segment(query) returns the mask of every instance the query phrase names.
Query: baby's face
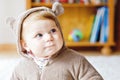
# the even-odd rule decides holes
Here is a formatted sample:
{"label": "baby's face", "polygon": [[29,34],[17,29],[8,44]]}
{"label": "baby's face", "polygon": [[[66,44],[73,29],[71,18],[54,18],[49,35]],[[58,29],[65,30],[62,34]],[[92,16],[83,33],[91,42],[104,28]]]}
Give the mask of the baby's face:
{"label": "baby's face", "polygon": [[36,20],[31,22],[25,23],[23,23],[23,33],[22,33],[24,41],[23,39],[22,43],[24,48],[29,51],[30,50],[32,51],[33,55],[40,58],[41,57],[49,57],[51,56],[61,49],[63,45],[63,39],[59,29],[57,27],[54,21],[52,20]]}

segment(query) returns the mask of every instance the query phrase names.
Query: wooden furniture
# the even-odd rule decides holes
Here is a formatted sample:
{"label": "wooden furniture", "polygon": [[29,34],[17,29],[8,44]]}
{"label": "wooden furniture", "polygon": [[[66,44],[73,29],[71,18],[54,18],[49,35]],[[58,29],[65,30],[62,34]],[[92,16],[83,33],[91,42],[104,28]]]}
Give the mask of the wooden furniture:
{"label": "wooden furniture", "polygon": [[[88,47],[102,47],[101,51],[103,54],[107,54],[107,55],[111,53],[112,49],[111,51],[111,46],[114,46],[115,45],[114,38],[114,0],[108,0],[108,2],[107,3],[93,4],[87,4],[87,5],[79,3],[67,4],[69,3],[63,3],[63,7],[65,8],[65,11],[63,15],[59,16],[59,20],[62,27],[63,32],[66,43],[67,46],[70,47],[83,47],[81,46]],[[97,9],[100,7],[102,7],[103,6],[107,6],[109,10],[109,32],[108,41],[105,43],[95,42],[97,43],[91,43],[87,40],[83,40],[79,42],[72,42],[68,41],[68,35],[72,29],[76,28],[81,29],[81,28],[85,31],[86,31],[88,30],[84,27],[87,26],[87,20],[91,14],[92,15],[95,14]],[[26,0],[26,9],[29,9],[33,7],[44,6],[51,7],[51,3],[44,3],[40,2],[39,4],[37,1],[37,3],[32,0]]]}

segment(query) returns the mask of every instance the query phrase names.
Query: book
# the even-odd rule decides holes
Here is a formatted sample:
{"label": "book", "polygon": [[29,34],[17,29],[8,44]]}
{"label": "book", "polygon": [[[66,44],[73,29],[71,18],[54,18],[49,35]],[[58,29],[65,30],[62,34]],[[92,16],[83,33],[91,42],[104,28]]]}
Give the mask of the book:
{"label": "book", "polygon": [[108,22],[109,18],[108,20],[108,14],[109,12],[107,7],[103,7],[105,8],[105,12],[102,25],[101,27],[100,38],[100,42],[103,43],[107,42],[108,38],[108,34],[109,26],[109,20]]}
{"label": "book", "polygon": [[35,0],[36,3],[39,3],[41,1],[39,0]]}
{"label": "book", "polygon": [[109,1],[107,0],[102,0],[102,3],[107,3]]}
{"label": "book", "polygon": [[99,0],[91,0],[89,1],[93,4],[99,4],[103,1]]}
{"label": "book", "polygon": [[89,41],[92,30],[93,25],[95,18],[95,14],[94,14],[90,16],[86,22],[88,23],[85,25],[85,30],[83,32],[84,36],[84,40],[85,40]]}
{"label": "book", "polygon": [[80,0],[80,3],[84,3],[84,0]]}
{"label": "book", "polygon": [[84,4],[86,5],[91,3],[90,2],[89,0],[84,0]]}
{"label": "book", "polygon": [[99,8],[98,7],[97,13],[95,18],[95,22],[93,24],[92,32],[91,33],[90,42],[93,43],[97,42],[98,38],[99,38],[99,34],[101,27],[101,26],[103,19],[105,11],[105,8],[103,7]]}
{"label": "book", "polygon": [[59,0],[59,2],[64,3],[68,3],[68,0]]}

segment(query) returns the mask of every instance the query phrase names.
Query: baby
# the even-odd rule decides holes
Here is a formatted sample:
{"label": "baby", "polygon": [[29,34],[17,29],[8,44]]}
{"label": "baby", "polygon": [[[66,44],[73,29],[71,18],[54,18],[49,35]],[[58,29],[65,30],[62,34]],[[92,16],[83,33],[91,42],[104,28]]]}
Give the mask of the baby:
{"label": "baby", "polygon": [[57,16],[63,13],[65,11],[64,10],[61,4],[57,2],[55,2],[52,7],[52,9],[45,7],[38,7],[30,9],[23,13],[16,19],[12,18],[8,18],[7,21],[11,26],[13,30],[14,30],[17,37],[16,38],[18,53],[22,55],[23,58],[15,68],[11,77],[11,80],[103,80],[103,78],[101,76],[91,64],[86,60],[84,56],[81,55],[77,52],[73,50],[66,47],[62,32]]}

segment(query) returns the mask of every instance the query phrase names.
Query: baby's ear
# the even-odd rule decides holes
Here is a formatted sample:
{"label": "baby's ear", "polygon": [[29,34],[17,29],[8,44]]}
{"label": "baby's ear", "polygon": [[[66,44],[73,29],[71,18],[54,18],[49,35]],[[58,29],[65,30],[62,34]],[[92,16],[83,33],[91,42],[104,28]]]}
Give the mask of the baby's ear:
{"label": "baby's ear", "polygon": [[30,49],[27,48],[27,47],[26,43],[22,40],[20,40],[20,42],[22,49],[23,52]]}
{"label": "baby's ear", "polygon": [[56,16],[58,16],[64,13],[64,9],[62,5],[63,4],[58,3],[60,2],[55,2],[54,4],[53,2],[52,9],[54,12]]}
{"label": "baby's ear", "polygon": [[6,20],[6,22],[9,26],[10,24],[11,29],[14,30],[16,29],[14,29],[15,21],[16,21],[14,17],[8,17]]}

